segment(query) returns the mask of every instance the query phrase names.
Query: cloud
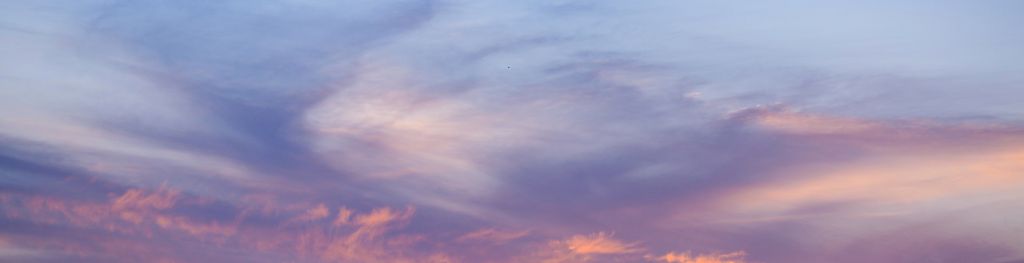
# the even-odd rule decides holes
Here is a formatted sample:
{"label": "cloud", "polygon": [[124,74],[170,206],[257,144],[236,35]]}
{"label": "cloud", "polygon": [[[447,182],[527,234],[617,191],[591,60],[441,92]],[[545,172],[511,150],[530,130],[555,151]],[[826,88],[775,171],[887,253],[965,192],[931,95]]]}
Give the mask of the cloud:
{"label": "cloud", "polygon": [[654,262],[679,263],[740,263],[749,262],[744,259],[747,253],[741,251],[726,253],[698,253],[669,251],[659,256],[641,253],[652,250],[637,243],[628,243],[617,239],[611,234],[603,232],[598,232],[590,235],[575,235],[563,240],[549,242],[549,250],[544,250],[536,254],[537,258],[525,259],[530,261],[551,262]]}
{"label": "cloud", "polygon": [[330,212],[329,208],[325,205],[321,203],[314,207],[309,209],[304,213],[300,215],[289,220],[293,222],[299,222],[316,221],[325,218],[329,216]]}
{"label": "cloud", "polygon": [[[482,256],[462,249],[450,250],[468,242],[495,242],[497,248],[522,245],[547,249],[538,254],[513,254],[509,260],[491,260],[497,262],[513,262],[517,260],[531,260],[551,262],[569,262],[601,260],[640,260],[647,249],[634,242],[623,241],[606,232],[572,236],[552,241],[523,240],[527,232],[514,232],[485,228],[448,239],[400,231],[412,221],[415,209],[411,207],[403,209],[380,207],[361,213],[342,207],[338,207],[339,216],[330,222],[323,221],[332,209],[322,202],[309,206],[273,206],[270,213],[250,213],[248,208],[230,208],[231,213],[212,219],[196,211],[225,206],[217,201],[203,200],[165,187],[154,191],[128,189],[119,195],[112,195],[105,201],[76,201],[36,195],[2,195],[3,219],[7,222],[26,222],[39,226],[69,228],[71,232],[65,234],[83,235],[74,239],[59,241],[48,238],[49,232],[42,236],[21,236],[8,244],[20,246],[39,246],[44,243],[50,254],[103,261],[106,257],[123,253],[139,253],[174,262],[213,257],[203,254],[223,249],[242,249],[256,251],[267,260],[287,258],[333,261],[379,262],[474,262]],[[226,255],[228,260],[240,260],[250,257]],[[177,256],[182,249],[196,252]],[[152,240],[153,236],[168,237],[160,240]],[[200,243],[205,249],[190,248]],[[283,213],[284,217],[274,216]]]}
{"label": "cloud", "polygon": [[[62,200],[57,198],[42,196],[3,195],[3,218],[9,222],[27,221],[32,224],[55,227],[70,227],[75,231],[98,231],[107,235],[92,235],[85,239],[91,242],[124,242],[108,235],[117,234],[126,239],[147,239],[155,234],[178,238],[156,241],[146,241],[137,245],[141,250],[161,242],[178,240],[164,249],[170,251],[186,248],[188,243],[197,242],[212,245],[211,249],[225,246],[301,256],[305,255],[320,259],[368,262],[447,262],[451,259],[440,252],[422,254],[414,251],[411,246],[425,241],[413,235],[386,236],[389,232],[408,223],[414,213],[414,209],[395,210],[388,207],[375,208],[366,213],[355,214],[351,223],[342,225],[312,221],[328,217],[328,208],[322,203],[306,209],[274,208],[282,212],[288,212],[293,215],[273,225],[264,225],[259,222],[274,218],[244,212],[219,219],[204,219],[205,215],[191,212],[218,204],[181,195],[177,191],[162,189],[151,193],[141,189],[129,189],[120,195],[112,197],[106,202]],[[57,251],[80,253],[84,259],[127,252],[116,248],[86,252],[78,250],[80,239],[54,243],[44,237],[25,239],[24,244],[32,242],[46,242]],[[168,261],[183,258],[169,256]],[[309,223],[296,225],[297,220]]]}
{"label": "cloud", "polygon": [[[820,147],[844,148],[857,154],[836,160],[789,165],[775,172],[785,174],[785,180],[770,180],[740,188],[721,201],[721,206],[743,211],[776,215],[799,211],[799,207],[812,206],[818,204],[851,202],[874,207],[867,215],[883,215],[891,211],[907,211],[893,206],[923,207],[922,204],[932,202],[955,202],[961,198],[984,192],[994,200],[1011,196],[1019,178],[1012,176],[1024,169],[1018,165],[1023,134],[1018,128],[997,126],[959,125],[909,121],[873,122],[859,119],[810,115],[786,111],[780,112],[757,112],[751,124],[799,138],[810,137]],[[778,219],[801,219],[798,215],[794,217],[767,217]],[[758,218],[747,214],[744,218]]]}
{"label": "cloud", "polygon": [[146,193],[139,189],[130,189],[115,200],[111,208],[115,210],[132,209],[152,209],[161,210],[170,208],[174,206],[179,194],[178,192],[167,190],[161,190],[155,193],[146,195]]}
{"label": "cloud", "polygon": [[56,197],[32,195],[8,195],[4,201],[9,207],[4,214],[10,219],[17,219],[48,224],[63,225],[86,228],[97,228],[127,234],[151,233],[152,228],[184,232],[199,237],[210,235],[228,236],[234,233],[235,229],[231,225],[214,222],[204,222],[174,211],[175,206],[180,197],[177,191],[161,189],[152,194],[140,189],[130,189],[106,202],[67,200]]}
{"label": "cloud", "polygon": [[618,254],[635,253],[641,251],[637,247],[635,243],[625,243],[619,240],[614,239],[614,235],[602,232],[589,235],[576,235],[562,242],[566,247],[574,253],[583,255],[594,254]]}
{"label": "cloud", "polygon": [[409,246],[419,243],[423,240],[415,236],[404,235],[387,238],[383,236],[389,229],[407,224],[415,210],[410,207],[403,211],[395,211],[387,207],[374,209],[368,213],[357,215],[353,220],[354,228],[346,235],[330,235],[320,231],[306,232],[300,237],[300,241],[306,245],[305,249],[311,249],[317,252],[321,258],[330,260],[366,262],[450,262],[450,257],[442,253],[430,253],[423,255],[411,255]]}
{"label": "cloud", "polygon": [[780,109],[766,108],[755,108],[746,110],[736,113],[736,115],[742,118],[746,118],[756,125],[767,129],[791,134],[812,135],[868,134],[880,132],[886,128],[884,124],[867,120],[848,118],[821,116],[810,114],[803,114],[784,108]]}
{"label": "cloud", "polygon": [[500,244],[524,237],[529,235],[529,231],[505,231],[492,228],[486,228],[467,233],[457,238],[458,241],[463,242],[492,242]]}
{"label": "cloud", "polygon": [[648,259],[658,262],[677,263],[744,263],[743,257],[745,256],[745,252],[740,252],[724,253],[720,254],[716,253],[706,254],[700,254],[694,255],[688,252],[669,252],[659,257],[648,256]]}
{"label": "cloud", "polygon": [[11,63],[0,72],[0,170],[0,254],[40,252],[57,261],[91,262],[644,262],[766,262],[851,261],[896,262],[933,255],[941,260],[971,262],[1004,261],[1020,258],[1024,242],[1015,232],[1021,194],[1024,148],[1019,82],[1020,46],[1018,4],[988,1],[929,6],[925,1],[740,5],[730,1],[560,3],[548,1],[216,1],[85,1],[65,2],[0,3],[0,56]]}
{"label": "cloud", "polygon": [[348,224],[351,222],[351,218],[353,214],[353,211],[345,207],[341,207],[338,209],[338,213],[337,215],[333,221],[332,224],[337,226],[339,225],[343,225]]}
{"label": "cloud", "polygon": [[404,221],[409,219],[413,214],[415,210],[411,207],[407,207],[404,211],[395,211],[390,208],[385,207],[372,210],[369,214],[364,214],[356,216],[353,220],[355,224],[367,227],[374,228],[384,226],[391,223]]}

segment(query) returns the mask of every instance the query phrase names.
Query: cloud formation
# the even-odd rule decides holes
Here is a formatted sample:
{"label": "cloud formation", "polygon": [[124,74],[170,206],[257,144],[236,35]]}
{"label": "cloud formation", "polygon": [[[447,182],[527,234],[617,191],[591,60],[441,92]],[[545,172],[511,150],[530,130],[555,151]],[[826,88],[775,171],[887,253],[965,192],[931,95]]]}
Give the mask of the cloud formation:
{"label": "cloud formation", "polygon": [[658,257],[653,257],[653,259],[660,262],[677,263],[743,263],[744,252],[736,252],[720,254],[707,254],[693,255],[687,252],[680,253],[674,252],[670,252]]}
{"label": "cloud formation", "polygon": [[0,261],[25,262],[726,262],[1017,262],[1024,258],[1019,208],[1024,196],[1024,111],[1019,102],[1024,40],[1018,32],[1020,3],[1012,1],[943,2],[870,0],[851,3],[794,0],[754,4],[731,1],[576,2],[568,1],[216,1],[133,1],[87,0],[74,2],[40,1],[0,4],[0,172]]}

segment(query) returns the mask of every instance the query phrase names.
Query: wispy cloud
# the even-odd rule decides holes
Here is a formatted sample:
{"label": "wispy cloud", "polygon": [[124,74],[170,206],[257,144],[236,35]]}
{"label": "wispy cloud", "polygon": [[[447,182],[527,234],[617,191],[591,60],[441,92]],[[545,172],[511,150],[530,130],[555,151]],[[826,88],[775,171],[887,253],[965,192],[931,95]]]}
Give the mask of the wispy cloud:
{"label": "wispy cloud", "polygon": [[715,254],[702,254],[694,255],[688,252],[669,252],[665,254],[657,257],[649,256],[648,259],[652,259],[659,262],[676,263],[741,263],[745,262],[742,258],[746,255],[742,252],[738,252]]}
{"label": "wispy cloud", "polygon": [[870,0],[853,3],[790,1],[754,4],[725,1],[650,2],[474,1],[124,1],[92,0],[75,2],[45,1],[0,4],[0,179],[0,261],[171,262],[908,262],[925,257],[946,262],[1013,262],[1024,257],[1017,210],[1024,184],[1024,109],[1019,106],[1023,38],[1017,33],[1019,2],[991,1],[935,4],[917,0],[899,2]]}

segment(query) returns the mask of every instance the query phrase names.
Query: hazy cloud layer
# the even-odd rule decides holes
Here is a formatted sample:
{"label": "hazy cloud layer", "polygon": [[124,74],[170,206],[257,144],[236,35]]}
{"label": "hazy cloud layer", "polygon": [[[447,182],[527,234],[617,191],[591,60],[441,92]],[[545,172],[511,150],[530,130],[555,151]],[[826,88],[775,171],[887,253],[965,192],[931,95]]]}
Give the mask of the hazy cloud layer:
{"label": "hazy cloud layer", "polygon": [[1024,260],[1024,153],[1024,73],[1024,35],[1017,32],[1023,5],[1015,1],[777,1],[762,3],[731,1],[578,2],[568,1],[86,1],[0,2],[0,200],[0,262],[660,262],[679,263],[814,262],[1016,262]]}

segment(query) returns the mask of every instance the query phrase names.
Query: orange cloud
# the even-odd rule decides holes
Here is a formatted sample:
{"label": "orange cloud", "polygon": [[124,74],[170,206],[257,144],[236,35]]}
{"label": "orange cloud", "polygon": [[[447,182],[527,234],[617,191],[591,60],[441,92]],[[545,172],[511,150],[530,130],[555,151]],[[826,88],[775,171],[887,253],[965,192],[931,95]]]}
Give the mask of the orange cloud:
{"label": "orange cloud", "polygon": [[[191,202],[177,192],[164,189],[152,192],[139,189],[131,189],[111,198],[108,202],[63,200],[49,197],[0,194],[4,209],[0,210],[6,218],[18,218],[45,225],[66,225],[93,230],[102,230],[119,233],[127,240],[134,236],[150,239],[157,230],[167,234],[182,233],[198,241],[221,245],[229,238],[236,241],[240,249],[250,248],[258,251],[291,254],[301,257],[314,257],[326,261],[357,262],[455,262],[453,258],[443,253],[429,253],[413,252],[412,247],[424,242],[434,242],[422,236],[405,234],[391,235],[390,230],[403,226],[410,221],[415,212],[413,207],[398,210],[387,207],[376,208],[366,213],[359,214],[344,207],[338,209],[338,216],[331,222],[317,222],[329,217],[330,209],[324,204],[319,204],[307,209],[296,209],[297,207],[275,207],[269,203],[258,203],[256,210],[270,209],[276,213],[292,211],[296,214],[276,227],[245,226],[242,219],[249,209],[243,209],[242,216],[230,222],[203,221],[187,214],[176,213],[172,208],[178,203],[206,204],[202,202]],[[99,250],[68,241],[54,246],[62,250],[71,250],[80,255],[110,255],[125,252],[123,248],[112,247]],[[91,242],[99,244],[126,243],[122,240],[113,240],[104,235],[96,235]],[[309,222],[310,224],[297,225],[293,222]],[[136,247],[145,248],[143,244],[132,244]],[[173,256],[164,260],[176,260]]]}
{"label": "orange cloud", "polygon": [[154,193],[150,194],[146,194],[143,190],[137,189],[130,189],[113,201],[112,207],[114,210],[133,209],[167,209],[173,207],[178,198],[178,192],[165,189],[161,189]]}
{"label": "orange cloud", "polygon": [[297,240],[302,251],[308,251],[325,260],[347,262],[453,262],[452,258],[442,253],[429,253],[425,254],[408,252],[410,247],[427,240],[421,236],[409,235],[385,236],[390,229],[404,225],[410,220],[415,211],[411,206],[400,212],[388,207],[374,209],[367,214],[357,214],[345,208],[340,209],[338,217],[328,227],[320,229],[314,228],[297,235]]}
{"label": "orange cloud", "polygon": [[642,250],[634,243],[627,243],[613,238],[613,234],[609,234],[604,232],[600,232],[590,235],[576,235],[564,241],[559,242],[575,254],[585,255],[594,254],[622,254],[638,252]]}
{"label": "orange cloud", "polygon": [[323,219],[329,216],[330,212],[329,208],[325,204],[321,203],[316,206],[307,210],[302,214],[291,219],[290,222],[304,222],[315,221]]}
{"label": "orange cloud", "polygon": [[716,253],[694,255],[689,252],[669,252],[661,256],[657,256],[657,257],[649,255],[645,258],[649,260],[657,262],[676,263],[742,263],[746,262],[744,258],[746,254],[741,251],[737,252],[727,253],[722,254]]}
{"label": "orange cloud", "polygon": [[[799,136],[808,135],[816,138],[815,143],[834,143],[859,154],[845,160],[827,161],[790,165],[772,173],[785,175],[783,180],[766,180],[735,191],[718,202],[718,208],[725,213],[714,215],[720,222],[753,222],[765,220],[783,220],[804,218],[820,212],[800,212],[800,207],[813,207],[818,204],[856,202],[859,206],[857,212],[840,212],[841,215],[883,215],[907,211],[931,202],[941,202],[959,197],[983,194],[993,200],[1016,196],[1024,182],[1020,174],[1024,173],[1024,132],[1012,127],[976,125],[972,124],[958,125],[910,121],[882,122],[850,118],[802,113],[787,109],[757,108],[737,113],[739,117],[753,122],[756,126]],[[864,139],[851,143],[846,138]]]}
{"label": "orange cloud", "polygon": [[397,212],[387,207],[374,209],[370,212],[372,213],[357,216],[354,220],[355,223],[366,227],[375,227],[398,221],[402,221],[406,220],[413,215],[414,211],[413,207],[409,207],[403,212]]}
{"label": "orange cloud", "polygon": [[528,257],[511,260],[511,262],[577,263],[586,262],[654,262],[677,263],[745,263],[746,253],[741,251],[726,253],[715,253],[695,254],[688,252],[669,252],[658,256],[651,254],[643,254],[638,253],[649,250],[636,243],[630,243],[615,239],[613,235],[603,232],[600,232],[588,235],[578,235],[562,240],[550,242],[548,250],[541,250],[532,257]]}
{"label": "orange cloud", "polygon": [[340,207],[337,215],[335,219],[332,224],[336,226],[345,225],[349,223],[353,214],[353,211],[345,207]]}
{"label": "orange cloud", "polygon": [[[784,165],[775,170],[762,171],[764,178],[729,190],[710,202],[706,211],[681,211],[674,217],[663,221],[665,225],[673,226],[685,221],[727,225],[787,222],[830,233],[830,240],[851,240],[883,231],[879,226],[893,228],[927,220],[941,223],[946,232],[964,231],[963,235],[1019,245],[1020,238],[1007,235],[996,223],[982,223],[990,217],[1005,217],[1005,211],[1016,211],[1011,204],[1024,197],[1024,137],[1024,131],[1014,127],[916,122],[874,122],[847,118],[784,112],[761,112],[755,125],[793,135],[792,142],[807,139],[824,150],[835,149],[846,151],[841,158],[822,158]],[[987,214],[962,212],[977,207],[998,211]]]}
{"label": "orange cloud", "polygon": [[201,237],[209,235],[228,236],[232,236],[237,230],[235,225],[216,223],[218,222],[207,223],[197,222],[190,218],[182,216],[177,216],[155,215],[153,221],[160,227],[164,229],[172,229],[181,231],[191,235]]}
{"label": "orange cloud", "polygon": [[[213,246],[232,246],[231,249],[252,249],[258,252],[292,256],[296,259],[332,262],[400,263],[405,262],[473,262],[474,258],[463,258],[451,255],[473,256],[477,252],[450,250],[454,242],[473,242],[486,241],[500,244],[527,236],[529,231],[506,231],[489,228],[479,229],[448,240],[440,240],[423,235],[401,233],[396,230],[411,222],[416,210],[412,207],[400,209],[381,207],[362,213],[340,206],[333,220],[328,220],[333,209],[321,203],[306,208],[291,205],[279,207],[267,202],[255,202],[252,208],[242,208],[239,217],[228,222],[213,220],[200,220],[173,208],[180,205],[208,205],[178,192],[162,188],[155,191],[130,189],[105,201],[76,201],[36,196],[22,196],[14,194],[0,194],[4,216],[29,220],[41,225],[65,225],[96,231],[107,231],[124,235],[94,235],[95,240],[59,242],[52,240],[42,240],[55,250],[85,256],[110,256],[129,251],[156,255],[162,260],[184,262],[190,261],[177,256],[173,248],[148,248],[152,244],[130,243],[136,238],[149,241],[153,236],[179,233],[188,238],[185,242],[196,241]],[[640,262],[646,260],[656,260],[664,262],[711,263],[743,263],[741,253],[694,255],[683,253],[670,253],[657,257],[640,253],[647,250],[637,243],[618,240],[612,233],[598,232],[586,235],[576,235],[548,242],[525,243],[527,247],[542,248],[534,253],[528,253],[505,260],[498,259],[491,262],[585,262],[607,260],[614,262]],[[244,218],[248,211],[258,211],[270,208],[272,216],[278,213],[292,213],[276,226],[246,225]],[[438,250],[428,251],[424,247],[431,247]]]}
{"label": "orange cloud", "polygon": [[[638,261],[637,259],[631,260],[626,259],[638,257],[637,253],[645,250],[636,243],[629,243],[616,239],[613,234],[602,232],[599,232],[587,235],[575,235],[565,239],[549,241],[546,246],[538,247],[538,250],[534,253],[509,261],[516,262],[572,263],[579,262],[587,262],[597,259],[616,259],[616,261]],[[486,230],[469,233],[475,236],[482,236],[491,235]]]}
{"label": "orange cloud", "polygon": [[851,118],[833,117],[829,116],[808,114],[793,111],[788,109],[776,110],[757,108],[744,112],[740,112],[747,118],[751,119],[756,124],[761,127],[793,134],[810,134],[827,135],[875,132],[887,128],[883,123]]}
{"label": "orange cloud", "polygon": [[[720,201],[719,208],[740,221],[797,219],[807,215],[790,214],[800,208],[822,203],[839,203],[856,201],[860,205],[854,211],[842,212],[842,215],[883,215],[894,211],[908,212],[930,203],[935,204],[956,200],[960,197],[984,198],[991,201],[1007,198],[1019,198],[1024,185],[1024,144],[988,147],[977,147],[967,150],[949,150],[941,148],[929,148],[918,150],[893,152],[879,151],[859,160],[825,165],[792,167],[785,172],[795,175],[788,180],[760,184],[736,192]],[[931,207],[951,207],[940,205]]]}
{"label": "orange cloud", "polygon": [[163,210],[171,209],[180,198],[179,192],[162,188],[152,193],[139,189],[131,189],[107,202],[75,201],[36,196],[22,196],[23,212],[7,213],[8,217],[23,218],[46,224],[61,224],[65,223],[80,227],[96,227],[122,233],[148,233],[152,231],[147,226],[153,226],[162,229],[182,231],[190,235],[201,236],[212,234],[224,236],[229,235],[234,232],[233,227],[223,224],[198,222],[186,216],[177,215]]}

